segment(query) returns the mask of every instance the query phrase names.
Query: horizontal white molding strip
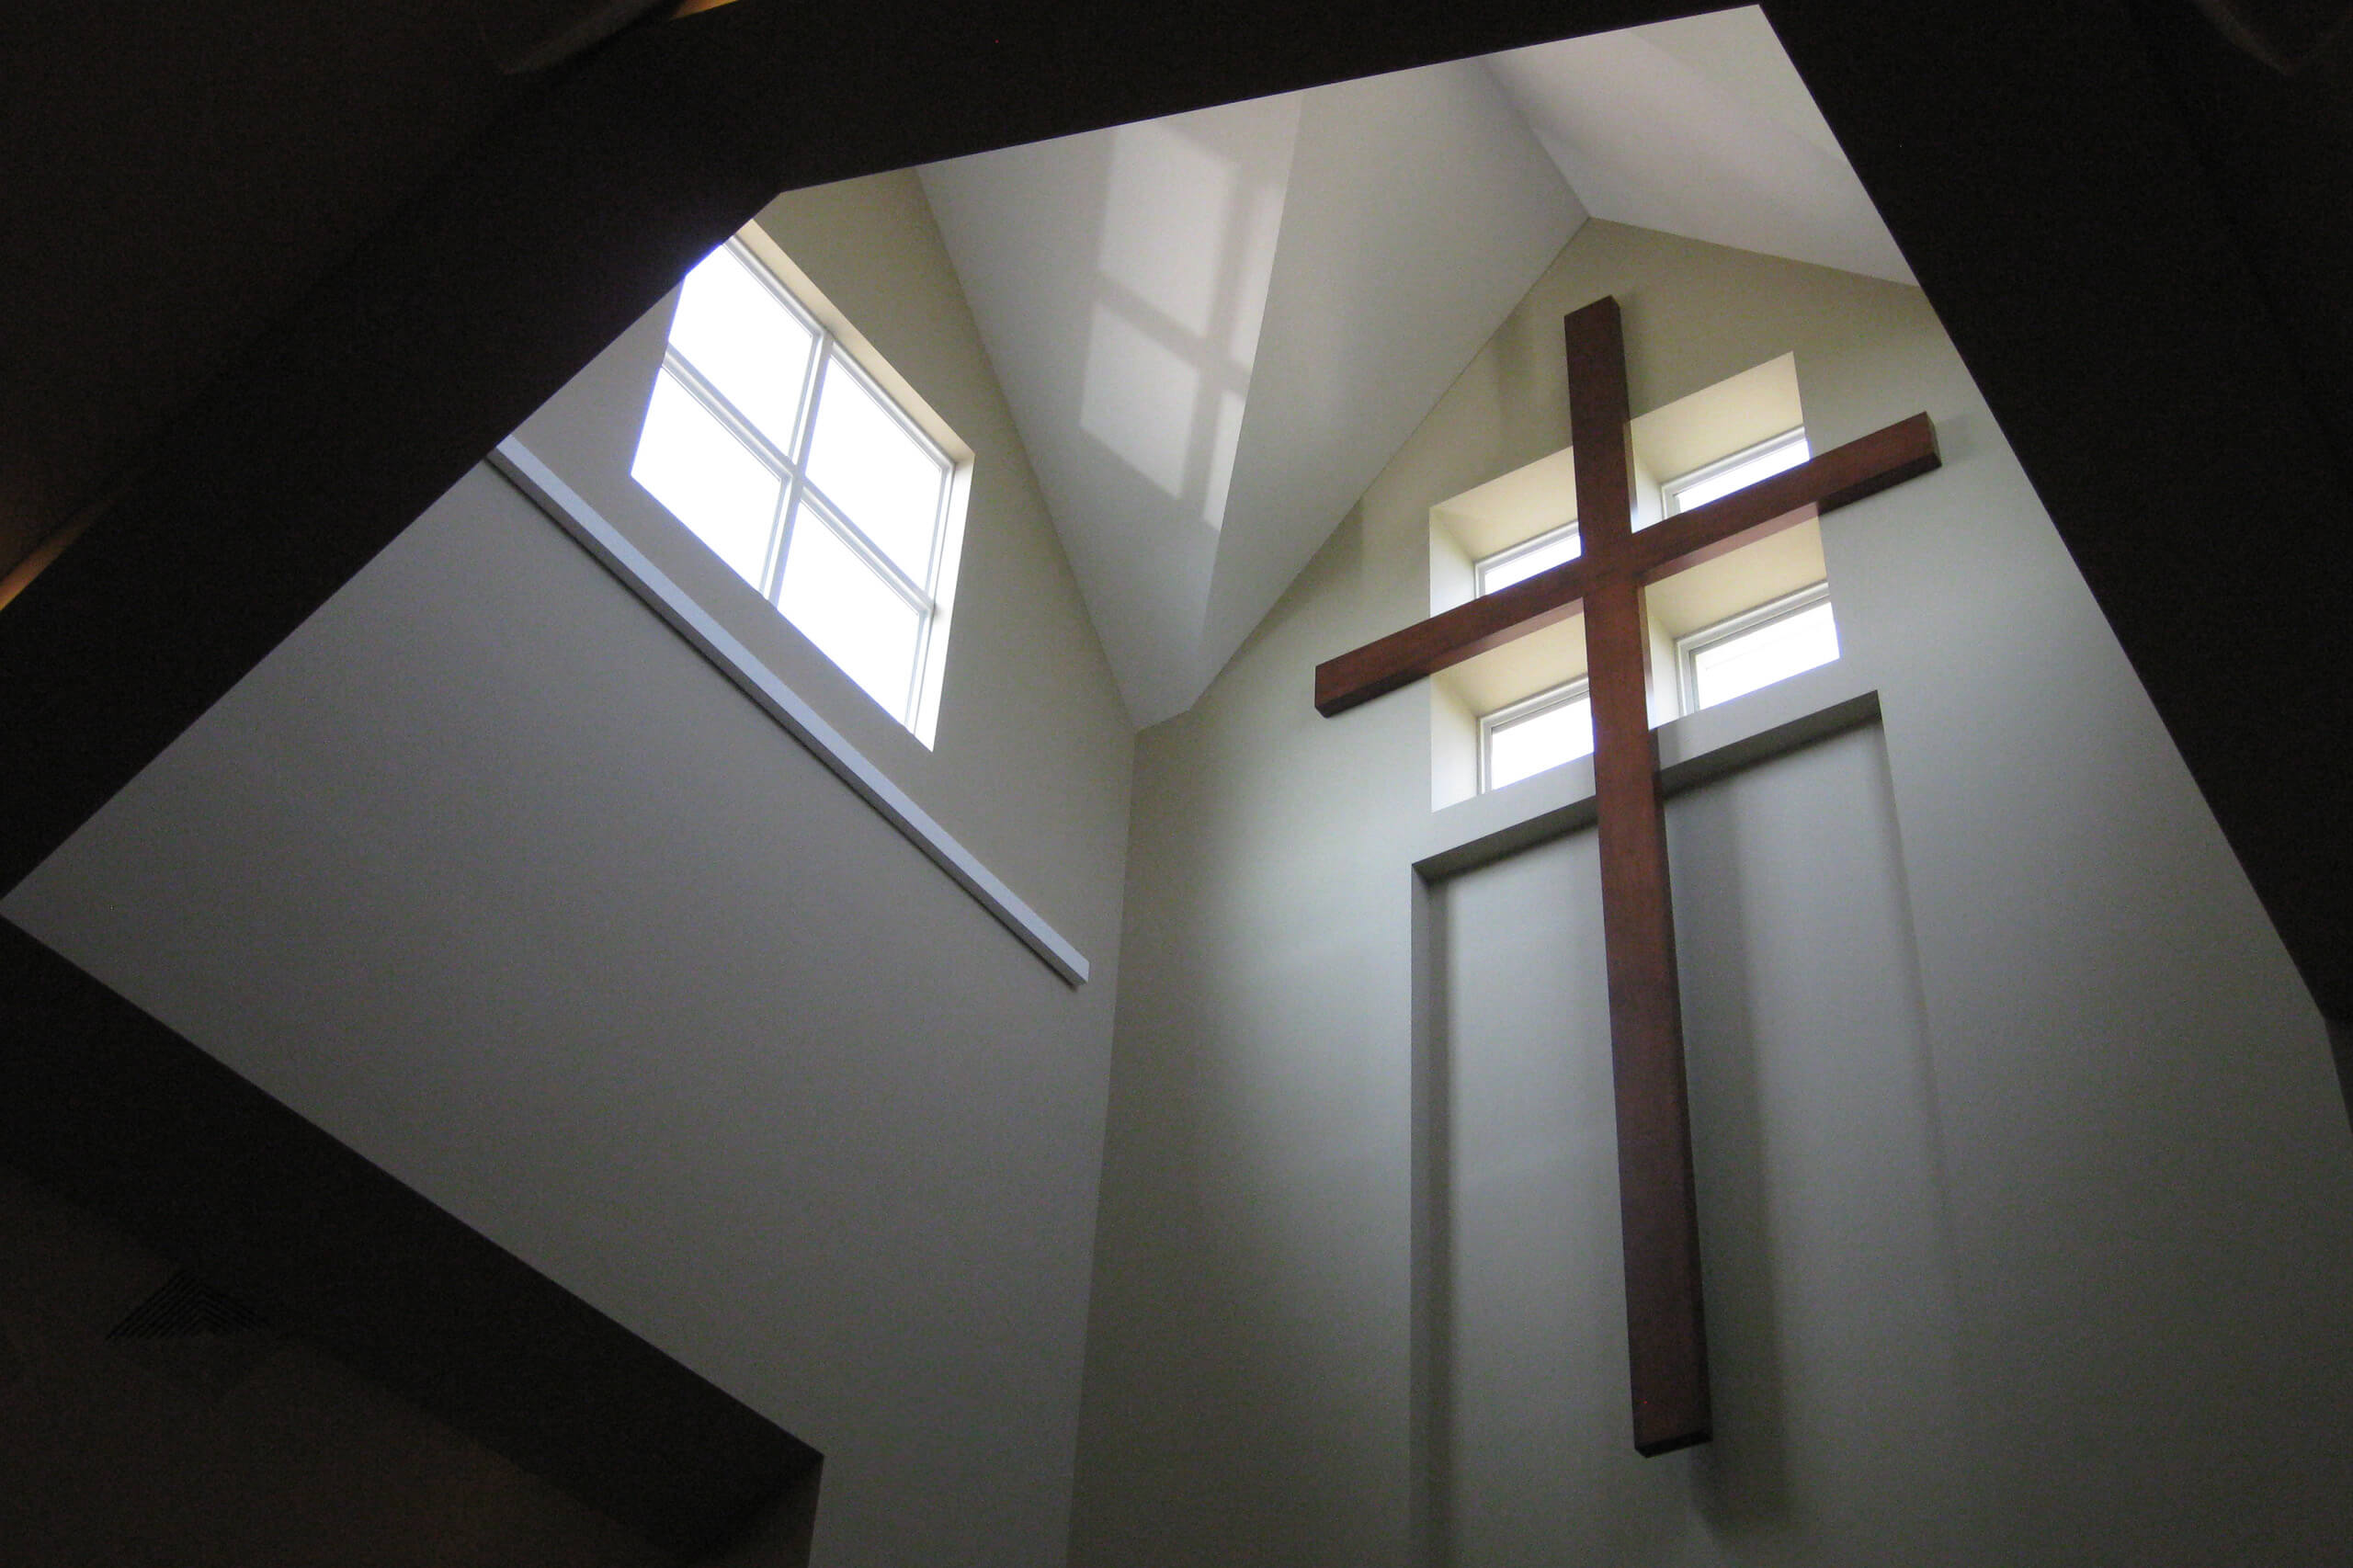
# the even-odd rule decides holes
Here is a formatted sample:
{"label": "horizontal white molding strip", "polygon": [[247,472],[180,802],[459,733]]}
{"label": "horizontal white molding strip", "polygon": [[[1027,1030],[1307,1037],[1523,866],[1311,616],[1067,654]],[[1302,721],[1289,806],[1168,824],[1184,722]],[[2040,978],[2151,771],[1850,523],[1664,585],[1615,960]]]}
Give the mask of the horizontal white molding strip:
{"label": "horizontal white molding strip", "polygon": [[1074,988],[1087,980],[1090,967],[1083,955],[964,847],[518,440],[510,436],[491,456],[493,465],[757,705],[995,917],[1042,961]]}
{"label": "horizontal white molding strip", "polygon": [[[1654,730],[1662,796],[1670,796],[1848,730],[1880,721],[1879,691],[1852,664],[1836,661],[1673,722]],[[1593,825],[1597,814],[1591,757],[1579,758],[1434,813],[1429,833],[1413,860],[1415,872],[1427,882],[1444,881],[1550,839]]]}

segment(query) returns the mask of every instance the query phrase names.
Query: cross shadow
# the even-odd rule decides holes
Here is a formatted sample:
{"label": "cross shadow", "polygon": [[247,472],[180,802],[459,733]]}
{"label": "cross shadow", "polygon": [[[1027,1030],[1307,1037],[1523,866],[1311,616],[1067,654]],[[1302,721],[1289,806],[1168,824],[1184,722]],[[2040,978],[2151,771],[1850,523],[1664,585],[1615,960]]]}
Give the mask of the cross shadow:
{"label": "cross shadow", "polygon": [[1791,1510],[1780,1328],[1773,1267],[1772,1206],[1759,1048],[1748,995],[1753,960],[1745,932],[1740,824],[1728,793],[1704,788],[1677,798],[1669,810],[1669,834],[1706,1301],[1713,1412],[1713,1441],[1692,1453],[1690,1483],[1694,1506],[1721,1533],[1739,1535],[1789,1521]]}
{"label": "cross shadow", "polygon": [[1409,1511],[1410,1561],[1419,1568],[1445,1568],[1454,1560],[1450,1477],[1455,1468],[1452,1420],[1455,1257],[1450,1219],[1451,1175],[1454,1151],[1448,993],[1444,958],[1449,941],[1445,899],[1416,874],[1412,877],[1413,926],[1411,1198],[1410,1413],[1409,1469],[1413,1492]]}

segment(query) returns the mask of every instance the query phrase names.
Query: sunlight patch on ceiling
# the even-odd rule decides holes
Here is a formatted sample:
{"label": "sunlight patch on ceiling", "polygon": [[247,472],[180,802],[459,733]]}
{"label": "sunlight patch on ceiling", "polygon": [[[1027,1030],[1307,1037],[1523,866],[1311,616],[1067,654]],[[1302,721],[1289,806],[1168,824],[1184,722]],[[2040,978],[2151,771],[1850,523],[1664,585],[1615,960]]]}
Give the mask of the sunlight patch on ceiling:
{"label": "sunlight patch on ceiling", "polygon": [[1199,111],[926,166],[920,176],[1131,718],[1143,726],[1188,709],[1394,452],[1588,215],[1907,283],[1910,273],[1761,13],[1753,6]]}

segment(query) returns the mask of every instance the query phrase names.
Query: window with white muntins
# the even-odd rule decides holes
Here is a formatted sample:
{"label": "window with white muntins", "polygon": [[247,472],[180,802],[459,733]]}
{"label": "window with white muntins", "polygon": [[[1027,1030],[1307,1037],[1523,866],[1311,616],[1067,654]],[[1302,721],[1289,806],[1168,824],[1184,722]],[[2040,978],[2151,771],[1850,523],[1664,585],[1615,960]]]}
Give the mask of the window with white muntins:
{"label": "window with white muntins", "polygon": [[[1810,521],[1651,585],[1645,591],[1653,725],[1733,699],[1839,657],[1818,526]],[[1444,671],[1432,682],[1433,805],[1444,806],[1590,755],[1593,741],[1580,614]],[[1637,529],[1712,502],[1811,459],[1792,358],[1784,356],[1633,420],[1631,441]],[[1582,543],[1574,511],[1574,452],[1563,449],[1432,508],[1432,610],[1436,613],[1577,559]]]}
{"label": "window with white muntins", "polygon": [[699,262],[684,281],[631,471],[631,475],[869,695],[928,745],[934,730],[970,454],[904,386],[821,296],[757,232],[748,230]]}
{"label": "window with white muntins", "polygon": [[1821,583],[1677,640],[1677,652],[1683,710],[1697,711],[1837,659],[1837,634],[1826,583]]}
{"label": "window with white muntins", "polygon": [[1674,515],[1717,499],[1808,461],[1813,454],[1804,429],[1799,426],[1665,482],[1662,486],[1665,513]]}
{"label": "window with white muntins", "polygon": [[1577,523],[1574,520],[1474,562],[1475,593],[1482,597],[1576,558],[1581,552],[1581,537]]}
{"label": "window with white muntins", "polygon": [[1481,790],[1497,790],[1551,767],[1591,754],[1594,748],[1592,710],[1586,679],[1580,677],[1482,717],[1480,738]]}
{"label": "window with white muntins", "polygon": [[[1676,638],[1677,710],[1688,714],[1836,659],[1837,636],[1826,582],[1817,582]],[[1480,718],[1480,789],[1495,790],[1593,752],[1590,702],[1582,676]],[[1665,482],[1661,485],[1664,514],[1671,516],[1728,494],[1808,460],[1811,449],[1801,427]],[[1477,592],[1486,594],[1578,555],[1577,526],[1572,522],[1475,562]]]}

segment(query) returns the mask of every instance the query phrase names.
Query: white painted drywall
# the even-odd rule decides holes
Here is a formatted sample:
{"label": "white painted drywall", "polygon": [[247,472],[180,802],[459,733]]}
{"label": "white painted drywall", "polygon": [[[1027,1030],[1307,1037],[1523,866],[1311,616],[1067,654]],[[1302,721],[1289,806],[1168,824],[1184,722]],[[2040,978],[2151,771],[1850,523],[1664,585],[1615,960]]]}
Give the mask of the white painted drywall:
{"label": "white painted drywall", "polygon": [[[1437,1393],[1414,1354],[1415,1018],[1411,857],[1432,838],[1429,697],[1417,687],[1326,722],[1309,706],[1313,665],[1427,614],[1429,506],[1559,447],[1566,428],[1560,317],[1604,291],[1623,303],[1637,413],[1794,351],[1810,433],[1825,448],[1924,408],[1937,420],[1947,467],[1823,522],[1847,665],[1881,696],[1890,824],[1859,822],[1868,769],[1792,756],[1674,815],[1694,867],[1786,882],[1802,834],[1908,915],[1920,990],[1908,1040],[1895,974],[1861,1011],[1892,1077],[1836,1082],[1837,1106],[1813,1104],[1795,1024],[1771,1016],[1750,1040],[1776,1051],[1745,1138],[1705,1156],[1779,1177],[1804,1214],[1776,1221],[1774,1320],[1759,1324],[1735,1259],[1714,1331],[1721,1357],[1782,1346],[1779,1449],[1784,1483],[1727,1448],[1650,1460],[1642,1485],[1675,1494],[1676,1528],[1602,1551],[1560,1523],[1580,1502],[1613,1518],[1633,1506],[1607,1479],[1629,1441],[1622,1414],[1562,1434],[1596,1459],[1592,1493],[1456,1549],[1460,1562],[1887,1562],[1887,1542],[1975,1562],[2307,1563],[2353,1556],[2353,1435],[2339,1418],[2353,1392],[2353,1151],[2320,1021],[2104,622],[1924,300],[1909,288],[1596,221],[1579,233],[1192,711],[1140,735],[1117,1038],[1072,1555],[1077,1564],[1388,1564],[1442,1561],[1449,1542],[1415,1540],[1416,1431]],[[1949,1330],[1918,1291],[1893,1345],[1933,1348],[1921,1412],[1872,1392],[1887,1346],[1841,1349],[1782,1313],[1859,1309],[1810,1293],[1859,1276],[1858,1245],[1949,1279]],[[1865,1445],[1952,1455],[1953,1472],[1851,1519],[1802,1514],[1745,1534],[1721,1511],[1828,1464],[1846,1478],[1817,1496],[1850,1497]],[[1865,1172],[1903,1177],[1877,1195],[1836,1162],[1849,1114],[1892,1128],[1915,1109],[1929,1125],[1871,1153]],[[1801,978],[1768,972],[1745,989],[1693,993],[1694,1030],[1722,1023],[1709,998],[1777,1007]],[[1779,938],[1735,890],[1715,888],[1758,956]],[[1924,1235],[1921,1150],[1940,1210]],[[1690,931],[1728,913],[1713,903],[1682,914]],[[1885,931],[1859,949],[1895,964]]]}
{"label": "white painted drywall", "polygon": [[1133,718],[1148,724],[1188,707],[1585,213],[1494,78],[1474,63],[1457,62],[976,155],[926,167],[922,176],[1005,383]]}
{"label": "white painted drywall", "polygon": [[[1095,960],[1089,984],[1069,987],[494,472],[473,471],[0,905],[12,918],[338,1138],[825,1453],[816,1562],[1053,1563],[1063,1557],[1116,963],[1130,744],[1124,716],[912,175],[797,194],[765,215],[782,244],[980,453],[938,753],[925,751],[786,628],[762,656]],[[618,508],[642,395],[641,328],[531,424],[539,449],[599,506]]]}
{"label": "white painted drywall", "polygon": [[976,454],[936,736],[926,748],[628,477],[644,406],[660,363],[675,295],[642,318],[517,431],[519,437],[850,741],[1093,961],[1097,953],[1072,927],[1105,917],[1103,868],[1122,855],[1127,767],[1104,748],[1129,726],[1012,417],[915,175],[904,172],[790,193],[762,211],[759,224]]}
{"label": "white painted drywall", "polygon": [[1750,6],[1550,43],[1488,57],[1486,62],[1593,216],[1885,278],[1910,282],[1912,273],[1760,9]]}
{"label": "white painted drywall", "polygon": [[1420,1263],[1434,1347],[1429,1506],[1462,1565],[1528,1562],[1536,1543],[1555,1543],[1562,1562],[1955,1562],[1963,1479],[1954,1321],[1927,1041],[1884,751],[1877,729],[1865,727],[1676,797],[1668,816],[1714,1374],[1714,1441],[1705,1456],[1652,1463],[1606,1437],[1627,1429],[1628,1381],[1608,1014],[1592,832],[1574,834],[1440,885],[1431,965],[1443,1025],[1427,1045],[1442,1093],[1427,1110],[1442,1222]]}
{"label": "white painted drywall", "polygon": [[921,176],[1036,464],[1057,525],[1134,714],[1173,711],[1200,683],[1200,629],[1257,357],[1298,133],[1302,96],[1292,93],[981,154],[926,167]]}

